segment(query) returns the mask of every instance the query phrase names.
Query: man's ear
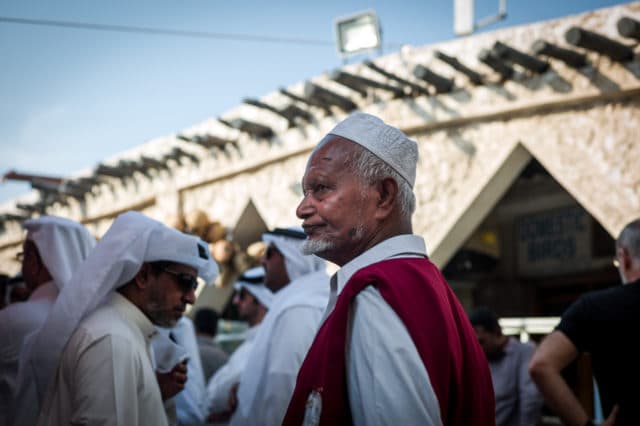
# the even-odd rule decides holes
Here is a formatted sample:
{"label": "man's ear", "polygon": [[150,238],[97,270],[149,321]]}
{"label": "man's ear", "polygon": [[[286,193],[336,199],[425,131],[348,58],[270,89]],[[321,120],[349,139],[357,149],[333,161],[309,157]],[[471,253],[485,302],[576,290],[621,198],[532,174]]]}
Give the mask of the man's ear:
{"label": "man's ear", "polygon": [[617,249],[617,256],[620,261],[620,265],[621,265],[623,271],[626,271],[632,268],[632,261],[631,257],[626,249],[622,247],[621,247]]}
{"label": "man's ear", "polygon": [[151,266],[147,263],[143,263],[140,269],[134,278],[135,283],[137,288],[141,289],[145,289],[149,286],[150,278],[152,274]]}
{"label": "man's ear", "polygon": [[377,196],[378,194],[375,218],[380,220],[385,219],[390,215],[394,208],[395,208],[399,190],[397,182],[391,177],[383,178],[376,186]]}

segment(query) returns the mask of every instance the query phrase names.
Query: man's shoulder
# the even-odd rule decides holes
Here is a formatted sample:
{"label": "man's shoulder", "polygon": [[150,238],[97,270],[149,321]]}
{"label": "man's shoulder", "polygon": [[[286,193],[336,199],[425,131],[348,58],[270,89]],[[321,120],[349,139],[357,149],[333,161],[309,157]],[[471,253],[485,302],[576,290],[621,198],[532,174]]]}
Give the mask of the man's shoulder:
{"label": "man's shoulder", "polygon": [[26,331],[32,331],[41,326],[46,319],[50,309],[52,302],[47,300],[42,300],[36,302],[32,301],[16,302],[0,310],[0,321],[5,329],[18,333]]}
{"label": "man's shoulder", "polygon": [[284,289],[305,286],[309,284],[313,285],[314,284],[320,285],[324,284],[328,285],[330,278],[324,270],[319,270],[298,277],[290,282]]}
{"label": "man's shoulder", "polygon": [[102,357],[101,353],[105,352],[126,358],[138,353],[145,352],[139,344],[139,337],[131,330],[131,326],[115,315],[111,315],[106,311],[98,310],[81,322],[72,335],[65,349],[65,352],[72,351],[66,355],[69,356],[77,362],[78,359],[85,356],[85,354],[92,353],[91,358]]}
{"label": "man's shoulder", "polygon": [[618,285],[612,287],[590,292],[583,295],[569,307],[562,317],[564,318],[580,316],[587,320],[598,320],[603,313],[610,313],[614,315],[625,306],[630,305],[636,306],[640,299],[640,283],[636,284]]}
{"label": "man's shoulder", "polygon": [[121,333],[109,332],[108,328],[97,328],[87,327],[88,323],[83,323],[75,330],[65,348],[61,360],[61,365],[66,374],[70,374],[82,364],[86,368],[111,368],[113,364],[112,360],[116,358],[138,365],[138,361],[148,357],[147,353],[141,349],[139,345],[133,344],[132,338]]}
{"label": "man's shoulder", "polygon": [[620,299],[626,297],[626,290],[629,289],[622,285],[617,285],[612,287],[611,287],[586,293],[582,298],[589,301],[608,300],[615,300]]}
{"label": "man's shoulder", "polygon": [[109,304],[103,304],[81,321],[77,330],[83,330],[84,333],[96,339],[109,335],[122,336],[129,336],[131,327],[115,308]]}
{"label": "man's shoulder", "polygon": [[508,354],[512,354],[520,356],[529,357],[532,355],[535,350],[536,345],[532,342],[522,342],[518,339],[514,337],[509,337],[509,341],[504,351]]}
{"label": "man's shoulder", "polygon": [[266,314],[275,317],[279,316],[284,312],[294,307],[305,307],[309,309],[325,308],[329,297],[330,292],[329,277],[324,271],[319,271],[302,276],[293,281],[277,293],[274,302]]}
{"label": "man's shoulder", "polygon": [[405,257],[394,257],[382,259],[363,265],[358,269],[354,271],[348,281],[350,282],[370,277],[374,277],[374,279],[392,280],[401,275],[404,281],[409,280],[422,280],[425,274],[430,275],[437,271],[437,268],[428,258],[419,256],[407,256]]}
{"label": "man's shoulder", "polygon": [[402,268],[409,266],[420,268],[435,266],[427,257],[417,256],[399,256],[379,260],[379,261],[371,263],[362,267],[358,272],[368,269],[371,270],[377,270],[377,269],[385,271],[389,269]]}
{"label": "man's shoulder", "polygon": [[[355,299],[362,301],[364,299],[377,300],[381,293],[401,295],[397,300],[402,301],[410,295],[428,300],[440,300],[444,294],[443,290],[448,288],[446,281],[438,269],[429,259],[422,257],[401,257],[397,258],[386,259],[366,266],[358,270],[347,282],[344,286],[352,289],[350,291],[342,290],[346,294],[356,293]],[[439,297],[433,298],[434,294]],[[369,297],[365,296],[368,292]]]}

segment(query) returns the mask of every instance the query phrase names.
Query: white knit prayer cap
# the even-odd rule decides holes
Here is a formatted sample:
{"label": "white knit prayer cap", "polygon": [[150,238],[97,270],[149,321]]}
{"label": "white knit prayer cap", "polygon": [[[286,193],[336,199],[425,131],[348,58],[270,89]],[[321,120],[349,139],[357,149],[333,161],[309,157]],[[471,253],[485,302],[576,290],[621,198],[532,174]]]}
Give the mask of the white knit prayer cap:
{"label": "white knit prayer cap", "polygon": [[[392,168],[413,187],[415,183],[416,169],[418,157],[418,147],[416,142],[405,135],[402,131],[385,123],[377,117],[366,113],[356,112],[348,117],[333,128],[328,134],[344,138],[358,144],[369,151]],[[325,140],[315,148],[314,152],[329,141]]]}
{"label": "white knit prayer cap", "polygon": [[23,352],[27,371],[21,371],[20,376],[25,380],[35,380],[39,399],[41,403],[48,384],[52,378],[65,345],[82,319],[94,310],[104,300],[106,295],[133,279],[144,262],[169,261],[187,265],[197,270],[199,276],[207,283],[214,280],[218,272],[217,266],[210,256],[207,244],[196,237],[185,234],[137,212],[130,211],[118,216],[112,225],[58,296],[43,327],[31,337],[24,347]]}
{"label": "white knit prayer cap", "polygon": [[264,281],[265,273],[264,269],[262,266],[253,268],[246,271],[239,277],[234,285],[234,289],[239,291],[243,288],[250,293],[264,306],[268,309],[270,307],[273,299],[273,292],[264,285]]}
{"label": "white knit prayer cap", "polygon": [[23,224],[23,228],[27,230],[27,239],[33,241],[43,262],[59,291],[70,280],[72,275],[85,259],[96,244],[95,239],[84,226],[73,220],[55,216],[43,216],[38,218],[26,220]]}
{"label": "white knit prayer cap", "polygon": [[314,255],[304,255],[302,252],[302,245],[306,239],[306,235],[303,231],[301,227],[291,227],[286,229],[280,228],[276,228],[272,231],[263,233],[262,238],[265,243],[275,245],[277,249],[281,252],[285,260],[285,267],[290,280],[292,281],[301,276],[317,271],[324,270],[326,267],[325,261]]}

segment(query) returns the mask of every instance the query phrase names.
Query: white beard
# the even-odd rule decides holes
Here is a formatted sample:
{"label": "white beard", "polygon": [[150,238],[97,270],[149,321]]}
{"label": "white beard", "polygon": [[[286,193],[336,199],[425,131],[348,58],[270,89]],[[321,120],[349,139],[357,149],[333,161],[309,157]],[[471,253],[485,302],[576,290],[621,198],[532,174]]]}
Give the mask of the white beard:
{"label": "white beard", "polygon": [[[304,255],[319,255],[322,253],[333,250],[337,248],[335,242],[327,239],[311,240],[308,237],[302,244],[301,250]],[[352,232],[351,241],[354,242],[359,242],[363,239],[364,235],[364,228],[362,225],[358,225]]]}
{"label": "white beard", "polygon": [[335,248],[335,244],[333,241],[325,240],[310,240],[308,237],[302,244],[301,250],[304,255],[319,255],[319,254]]}

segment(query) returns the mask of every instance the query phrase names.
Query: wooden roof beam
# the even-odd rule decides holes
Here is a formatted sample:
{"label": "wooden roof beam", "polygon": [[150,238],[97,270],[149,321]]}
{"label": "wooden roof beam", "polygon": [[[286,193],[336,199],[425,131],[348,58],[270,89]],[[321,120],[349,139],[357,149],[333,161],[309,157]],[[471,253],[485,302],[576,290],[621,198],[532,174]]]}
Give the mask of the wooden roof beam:
{"label": "wooden roof beam", "polygon": [[577,27],[571,27],[565,34],[565,38],[568,43],[572,45],[581,47],[598,53],[607,56],[613,60],[619,62],[630,62],[634,57],[634,53],[633,49],[615,40],[609,38],[600,34]]}

